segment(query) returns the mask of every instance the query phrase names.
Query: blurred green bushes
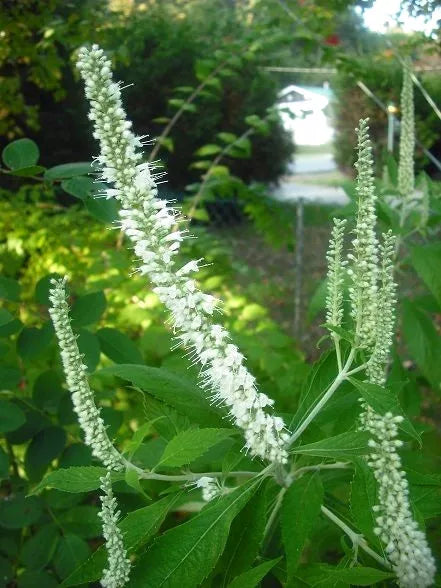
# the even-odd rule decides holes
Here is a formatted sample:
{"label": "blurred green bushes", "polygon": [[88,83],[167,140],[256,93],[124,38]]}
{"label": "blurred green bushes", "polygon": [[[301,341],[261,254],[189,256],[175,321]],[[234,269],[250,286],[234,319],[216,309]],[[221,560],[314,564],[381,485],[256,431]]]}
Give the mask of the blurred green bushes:
{"label": "blurred green bushes", "polygon": [[[375,158],[379,173],[384,165],[387,143],[387,115],[355,83],[360,80],[386,105],[392,103],[399,108],[402,79],[401,65],[391,51],[385,50],[378,54],[347,60],[332,81],[332,87],[336,97],[333,106],[335,129],[335,140],[334,145],[336,161],[340,168],[346,171],[351,171],[356,155],[352,142],[353,130],[357,125],[360,118],[370,117],[370,126],[375,152]],[[441,122],[419,90],[414,88],[416,133],[419,141],[437,157],[441,159]],[[437,104],[441,103],[441,79],[437,71],[431,72],[418,72],[418,78]],[[417,170],[436,171],[421,150],[417,146],[415,161]],[[398,154],[399,134],[395,134],[395,154]],[[397,116],[401,117],[398,110]]]}

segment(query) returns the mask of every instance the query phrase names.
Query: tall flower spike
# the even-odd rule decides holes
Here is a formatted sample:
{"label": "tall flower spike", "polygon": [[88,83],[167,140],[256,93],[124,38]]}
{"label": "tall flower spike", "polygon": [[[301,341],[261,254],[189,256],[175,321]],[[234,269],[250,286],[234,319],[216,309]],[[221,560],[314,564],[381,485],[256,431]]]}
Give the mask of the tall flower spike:
{"label": "tall flower spike", "polygon": [[386,369],[393,341],[395,317],[396,293],[396,284],[394,280],[394,267],[393,262],[395,254],[395,249],[396,239],[390,231],[383,235],[383,242],[380,246],[380,285],[378,293],[378,298],[376,328],[375,345],[367,367],[367,373],[371,382],[381,385],[385,384],[386,376]]}
{"label": "tall flower spike", "polygon": [[368,458],[368,462],[378,483],[378,504],[372,508],[376,514],[376,527],[374,531],[385,545],[385,552],[393,567],[402,588],[426,588],[434,584],[435,562],[425,536],[413,518],[409,497],[408,483],[397,450],[403,443],[397,439],[399,422],[404,418],[390,414],[380,415],[367,405],[361,417],[362,427],[372,434],[373,438],[368,442],[372,450]]}
{"label": "tall flower spike", "polygon": [[409,202],[413,195],[415,182],[414,175],[415,126],[414,119],[414,108],[413,83],[411,78],[410,63],[407,61],[403,68],[403,81],[401,97],[401,128],[399,154],[398,181],[398,189],[402,196],[402,218],[405,218]]}
{"label": "tall flower spike", "polygon": [[120,225],[132,242],[140,264],[139,272],[149,278],[158,296],[171,313],[175,330],[181,343],[192,349],[195,360],[201,364],[204,385],[211,391],[213,401],[226,405],[235,424],[243,429],[247,449],[251,455],[281,463],[287,462],[286,444],[289,438],[282,419],[269,414],[266,409],[274,403],[266,395],[257,392],[254,378],[246,369],[243,356],[235,345],[230,343],[227,331],[213,321],[213,314],[218,302],[215,298],[199,291],[190,275],[198,270],[198,261],[191,261],[179,269],[175,258],[184,234],[176,230],[177,214],[164,200],[157,198],[157,189],[151,166],[139,163],[141,141],[131,133],[131,123],[127,121],[122,107],[120,86],[112,81],[111,64],[97,45],[90,49],[81,49],[77,65],[85,82],[85,90],[91,106],[90,118],[94,123],[94,137],[100,141],[101,153],[97,159],[102,171],[102,179],[115,185],[106,191],[106,196],[121,201]]}
{"label": "tall flower spike", "polygon": [[328,277],[326,307],[327,311],[326,316],[326,322],[331,325],[337,327],[341,326],[343,315],[343,290],[345,271],[345,266],[347,262],[342,260],[342,256],[344,240],[344,232],[346,224],[346,219],[333,218],[334,224],[327,254],[328,270],[327,279]]}
{"label": "tall flower spike", "polygon": [[87,368],[84,364],[82,356],[79,351],[76,339],[71,327],[69,315],[69,308],[66,298],[65,279],[58,280],[52,279],[49,297],[51,304],[49,311],[59,344],[67,384],[72,396],[73,405],[80,425],[85,435],[85,442],[92,450],[93,455],[104,463],[106,467],[116,470],[124,469],[122,458],[109,439],[104,423],[100,415],[100,411],[95,404],[93,394],[88,383]]}
{"label": "tall flower spike", "polygon": [[372,148],[369,134],[368,119],[362,119],[356,129],[358,140],[358,158],[355,164],[357,175],[356,191],[358,196],[358,211],[355,231],[355,237],[352,241],[353,252],[347,256],[351,264],[348,273],[352,282],[349,289],[351,305],[351,315],[354,319],[356,343],[362,348],[371,348],[375,341],[377,295],[378,261],[378,244],[375,232],[376,220],[375,206],[377,198],[374,183]]}
{"label": "tall flower spike", "polygon": [[117,509],[117,503],[112,491],[111,473],[107,472],[106,476],[101,478],[101,489],[103,493],[101,497],[102,508],[98,516],[102,519],[103,527],[103,534],[107,551],[108,567],[104,569],[101,584],[104,588],[121,588],[128,582],[131,565],[124,545],[121,531],[117,525],[120,513]]}

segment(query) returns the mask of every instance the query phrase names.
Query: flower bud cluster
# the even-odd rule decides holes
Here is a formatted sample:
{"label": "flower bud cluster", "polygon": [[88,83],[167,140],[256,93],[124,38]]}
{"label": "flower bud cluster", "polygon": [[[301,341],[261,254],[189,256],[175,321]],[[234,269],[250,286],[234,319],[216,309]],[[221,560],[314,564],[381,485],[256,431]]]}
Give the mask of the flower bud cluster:
{"label": "flower bud cluster", "polygon": [[58,280],[52,279],[49,297],[51,304],[49,310],[61,352],[60,352],[66,378],[67,385],[71,393],[73,405],[85,437],[84,441],[92,450],[92,454],[101,461],[108,469],[120,470],[124,469],[122,458],[109,439],[104,422],[100,415],[100,410],[95,404],[93,395],[88,382],[87,367],[83,362],[83,358],[79,351],[76,339],[71,327],[69,315],[69,308],[66,298],[65,279]]}
{"label": "flower bud cluster", "polygon": [[333,218],[334,225],[332,231],[328,251],[326,257],[328,264],[328,275],[326,306],[327,311],[326,316],[326,322],[331,325],[337,327],[341,326],[343,315],[343,288],[347,261],[343,261],[342,257],[344,241],[344,232],[346,224],[346,219]]}
{"label": "flower bud cluster", "polygon": [[372,449],[368,460],[378,484],[378,503],[374,508],[377,526],[374,531],[385,545],[385,552],[393,567],[402,588],[426,588],[433,584],[435,572],[435,563],[425,536],[413,518],[410,505],[408,483],[397,450],[403,444],[398,438],[398,426],[404,417],[393,415],[389,412],[381,416],[366,404],[361,418],[363,428],[372,434],[369,444]]}
{"label": "flower bud cluster", "polygon": [[349,290],[351,305],[351,315],[355,323],[355,334],[356,342],[361,348],[371,349],[375,341],[377,307],[378,243],[375,231],[376,223],[376,202],[377,198],[374,183],[372,148],[369,133],[368,119],[362,119],[359,123],[359,127],[356,131],[358,139],[358,158],[355,164],[357,171],[357,179],[356,190],[358,197],[358,212],[356,226],[354,230],[355,237],[352,241],[353,252],[347,256],[350,263],[348,274],[351,279]]}
{"label": "flower bud cluster", "polygon": [[115,185],[106,191],[106,196],[119,200],[122,205],[120,226],[133,243],[135,253],[139,260],[139,272],[149,278],[157,295],[171,313],[179,341],[192,350],[195,360],[201,364],[203,383],[211,392],[213,401],[226,405],[235,424],[243,429],[247,448],[251,455],[285,464],[287,458],[286,442],[289,438],[282,419],[274,416],[266,411],[274,402],[265,395],[257,392],[254,379],[244,365],[244,358],[236,346],[230,343],[227,331],[212,319],[218,303],[216,299],[200,291],[191,275],[198,270],[199,262],[194,260],[179,268],[175,258],[184,234],[175,228],[178,221],[177,214],[164,200],[157,198],[157,189],[151,166],[139,163],[141,140],[133,135],[121,104],[120,87],[112,81],[110,63],[98,47],[94,46],[90,49],[81,49],[77,65],[86,84],[86,94],[91,106],[90,118],[94,123],[94,136],[100,141],[101,153],[97,160],[102,170],[102,179]]}
{"label": "flower bud cluster", "polygon": [[386,380],[386,369],[390,352],[393,342],[395,319],[396,291],[396,284],[394,280],[394,260],[396,239],[390,231],[383,235],[383,241],[380,245],[380,285],[378,293],[377,315],[376,324],[375,346],[368,362],[367,373],[370,381],[383,386]]}
{"label": "flower bud cluster", "polygon": [[411,76],[410,65],[407,63],[403,68],[403,82],[401,96],[401,117],[400,136],[399,155],[398,178],[398,189],[402,196],[403,200],[402,207],[406,209],[413,194],[415,185],[414,168],[415,133],[414,110],[413,84]]}
{"label": "flower bud cluster", "polygon": [[195,482],[196,487],[202,489],[202,499],[207,502],[208,502],[221,495],[222,493],[222,489],[217,479],[212,477],[207,476],[203,476]]}
{"label": "flower bud cluster", "polygon": [[113,495],[110,471],[107,475],[101,478],[101,489],[104,493],[101,497],[102,508],[98,515],[102,520],[103,532],[108,558],[107,563],[108,567],[104,569],[101,584],[104,588],[121,588],[128,582],[131,564],[127,556],[127,552],[124,545],[121,531],[117,525],[121,513],[117,509],[117,504],[116,499]]}

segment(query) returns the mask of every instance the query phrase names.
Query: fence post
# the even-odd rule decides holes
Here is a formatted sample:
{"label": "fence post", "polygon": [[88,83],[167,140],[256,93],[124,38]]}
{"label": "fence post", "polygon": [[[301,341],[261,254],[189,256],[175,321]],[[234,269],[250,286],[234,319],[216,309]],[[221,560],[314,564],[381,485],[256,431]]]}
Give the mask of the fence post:
{"label": "fence post", "polygon": [[294,304],[294,334],[296,338],[300,338],[301,334],[302,294],[303,270],[303,259],[304,237],[304,200],[301,196],[297,202],[296,213],[295,246],[295,281]]}

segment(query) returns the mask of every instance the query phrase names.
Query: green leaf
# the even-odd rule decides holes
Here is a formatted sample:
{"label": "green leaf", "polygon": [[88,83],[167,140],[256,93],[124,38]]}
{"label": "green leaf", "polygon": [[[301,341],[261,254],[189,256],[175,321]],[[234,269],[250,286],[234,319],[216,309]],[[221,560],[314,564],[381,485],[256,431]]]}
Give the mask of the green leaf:
{"label": "green leaf", "polygon": [[36,406],[49,412],[56,412],[61,399],[66,392],[63,388],[61,379],[57,372],[53,370],[48,370],[41,373],[34,383],[33,390],[33,400]]}
{"label": "green leaf", "polygon": [[59,584],[53,575],[49,573],[44,571],[34,572],[25,572],[19,576],[17,580],[18,584],[18,588],[33,588],[37,587],[52,588],[58,588]]}
{"label": "green leaf", "polygon": [[39,280],[36,285],[35,290],[35,297],[38,303],[42,305],[49,306],[49,291],[52,287],[51,282],[50,284],[51,279],[60,279],[63,277],[59,274],[55,273],[50,273]]}
{"label": "green leaf", "polygon": [[58,165],[51,168],[46,171],[44,177],[47,180],[61,180],[71,178],[73,177],[86,175],[93,171],[94,171],[91,163],[87,162],[76,162],[74,163],[70,163]]}
{"label": "green leaf", "polygon": [[237,135],[233,133],[227,132],[219,132],[221,133],[217,133],[217,137],[227,144],[231,144],[237,140]]}
{"label": "green leaf", "polygon": [[309,586],[329,586],[334,585],[340,581],[347,585],[364,586],[370,586],[375,584],[395,577],[395,574],[382,571],[368,567],[360,567],[356,566],[348,568],[342,568],[324,564],[313,564],[299,570],[297,576],[308,583]]}
{"label": "green leaf", "polygon": [[423,374],[431,384],[436,391],[441,391],[441,337],[437,332],[432,322],[426,314],[410,301],[405,300],[403,303],[403,328],[404,338],[412,357],[415,361]]}
{"label": "green leaf", "polygon": [[204,454],[213,446],[236,433],[231,429],[224,429],[207,428],[203,429],[191,429],[181,432],[168,443],[158,465],[163,465],[176,467],[188,464]]}
{"label": "green leaf", "polygon": [[20,529],[32,525],[39,519],[42,513],[42,507],[40,498],[35,496],[25,497],[22,493],[9,496],[8,500],[0,500],[0,526],[9,529]]}
{"label": "green leaf", "polygon": [[[128,514],[119,524],[121,530],[124,538],[124,544],[129,554],[134,552],[147,543],[152,536],[158,531],[167,513],[178,497],[178,495],[174,495],[163,498],[152,505],[134,511]],[[105,546],[101,546],[84,562],[69,575],[60,586],[67,587],[89,583],[101,579],[102,572],[107,563],[107,554]]]}
{"label": "green leaf", "polygon": [[87,197],[84,201],[87,211],[96,219],[107,224],[113,223],[118,217],[119,205],[115,199],[110,199],[91,197]]}
{"label": "green leaf", "polygon": [[[51,488],[62,491],[72,493],[79,493],[97,490],[101,486],[100,478],[106,475],[106,469],[102,467],[92,466],[79,466],[55,470],[46,475],[44,479],[32,490],[32,494],[36,494],[47,488]],[[119,472],[112,472],[112,482],[124,480],[124,474]]]}
{"label": "green leaf", "polygon": [[13,319],[15,320],[11,321],[0,327],[0,337],[8,337],[11,335],[16,333],[21,330],[23,326],[22,322],[18,319]]}
{"label": "green leaf", "polygon": [[441,274],[440,270],[441,252],[441,243],[439,242],[434,243],[418,246],[414,246],[410,248],[410,253],[412,264],[420,277],[437,300],[441,306]]}
{"label": "green leaf", "polygon": [[98,506],[86,505],[79,505],[62,512],[57,515],[57,519],[63,529],[63,533],[68,532],[76,534],[86,539],[91,539],[102,535],[102,522],[98,516],[99,510]]}
{"label": "green leaf", "polygon": [[58,543],[59,537],[59,532],[57,527],[51,523],[42,527],[24,543],[20,556],[21,562],[28,568],[32,570],[39,570],[43,568],[51,561]]}
{"label": "green leaf", "polygon": [[38,175],[44,172],[46,168],[42,166],[34,165],[36,166],[29,166],[13,170],[13,171],[9,172],[9,175],[21,177],[28,177]]}
{"label": "green leaf", "polygon": [[232,521],[247,503],[257,489],[260,483],[260,479],[251,479],[233,492],[208,505],[202,512],[187,522],[167,531],[156,540],[146,554],[141,556],[131,575],[131,588],[143,588],[147,586],[161,587],[186,586],[198,586],[208,575],[214,567],[224,548]]}
{"label": "green leaf", "polygon": [[52,461],[54,459],[61,454],[64,448],[66,440],[66,432],[60,427],[52,426],[42,430],[35,436],[27,447],[24,462],[26,473],[29,479],[33,481],[38,480],[41,478]]}
{"label": "green leaf", "polygon": [[227,543],[223,554],[218,564],[218,568],[225,577],[225,580],[234,578],[250,567],[254,562],[258,554],[260,545],[264,537],[264,533],[266,524],[266,510],[267,504],[265,486],[263,485],[250,500],[245,507],[233,521]]}
{"label": "green leaf", "polygon": [[14,317],[10,312],[3,308],[0,308],[0,326],[3,326],[13,321]]}
{"label": "green leaf", "polygon": [[9,458],[7,454],[1,446],[0,448],[0,481],[4,479],[8,478],[9,472]]}
{"label": "green leaf", "polygon": [[78,176],[62,181],[61,186],[64,191],[69,194],[83,201],[92,196],[92,195],[96,190],[96,185],[93,179],[87,176]]}
{"label": "green leaf", "polygon": [[41,354],[49,344],[53,336],[53,332],[50,323],[46,323],[48,324],[42,328],[31,327],[29,328],[23,328],[17,339],[17,353],[24,359],[31,359]]}
{"label": "green leaf", "polygon": [[301,555],[304,547],[311,534],[320,514],[323,501],[324,492],[321,480],[319,474],[314,474],[310,476],[306,475],[297,480],[295,480],[287,490],[283,500],[281,511],[281,520],[282,538],[285,549],[287,561],[287,571],[288,579],[291,579],[299,564]]}
{"label": "green leaf", "polygon": [[215,154],[216,154],[222,151],[222,149],[219,145],[213,144],[207,144],[199,148],[195,153],[195,155],[201,157],[209,156]]}
{"label": "green leaf", "polygon": [[39,158],[39,148],[35,142],[26,138],[21,138],[10,143],[3,149],[2,156],[3,161],[10,169],[14,170],[35,165]]}
{"label": "green leaf", "polygon": [[318,285],[309,301],[308,305],[307,318],[308,322],[310,322],[316,317],[318,313],[325,309],[326,305],[327,290],[328,284],[327,279],[323,279]]}
{"label": "green leaf", "polygon": [[80,353],[84,355],[84,362],[88,369],[89,373],[93,373],[99,363],[101,350],[99,340],[96,335],[85,329],[79,329],[77,342]]}
{"label": "green leaf", "polygon": [[0,433],[4,433],[15,430],[24,424],[25,420],[26,420],[24,412],[20,408],[14,404],[4,399],[0,399]]}
{"label": "green leaf", "polygon": [[65,578],[85,560],[86,560],[90,553],[90,549],[87,543],[81,538],[73,534],[65,534],[60,540],[53,561],[54,567],[57,573],[61,578]]}
{"label": "green leaf", "polygon": [[224,422],[220,413],[213,408],[195,383],[182,375],[178,375],[161,368],[139,365],[116,365],[100,370],[97,374],[110,374],[126,380],[174,408],[180,413],[188,416],[197,422],[216,427],[222,427]]}
{"label": "green leaf", "polygon": [[11,301],[16,302],[20,301],[20,293],[21,287],[19,283],[15,280],[4,276],[0,276],[0,298]]}
{"label": "green leaf", "polygon": [[348,378],[350,382],[354,385],[364,400],[379,414],[384,415],[389,412],[397,416],[402,416],[404,420],[398,425],[400,429],[415,439],[421,444],[421,438],[405,414],[395,393],[388,389],[378,385],[367,382],[360,381],[355,378]]}
{"label": "green leaf", "polygon": [[378,538],[373,532],[374,527],[376,527],[375,514],[372,507],[376,504],[376,498],[377,484],[373,472],[364,459],[354,459],[355,471],[354,477],[351,483],[350,507],[354,521],[359,531],[374,545],[378,545]]}
{"label": "green leaf", "polygon": [[87,325],[99,321],[107,305],[105,296],[103,291],[98,291],[78,297],[72,307],[70,314],[74,328]]}
{"label": "green leaf", "polygon": [[371,436],[369,433],[363,431],[361,432],[348,432],[313,443],[295,447],[291,449],[291,453],[321,457],[331,457],[341,459],[350,459],[355,456],[365,455],[371,451],[368,445],[368,442]]}
{"label": "green leaf", "polygon": [[16,388],[19,383],[21,379],[21,373],[20,369],[14,367],[8,366],[0,366],[0,389],[12,389]]}
{"label": "green leaf", "polygon": [[143,364],[143,358],[135,343],[122,332],[112,328],[104,328],[97,331],[97,333],[103,353],[116,363],[125,364]]}
{"label": "green leaf", "polygon": [[228,588],[254,588],[259,585],[259,584],[273,567],[283,558],[280,557],[275,559],[269,560],[243,573],[235,578],[228,586]]}
{"label": "green leaf", "polygon": [[170,137],[158,137],[158,143],[170,152],[173,153],[174,149],[174,142],[172,138]]}

